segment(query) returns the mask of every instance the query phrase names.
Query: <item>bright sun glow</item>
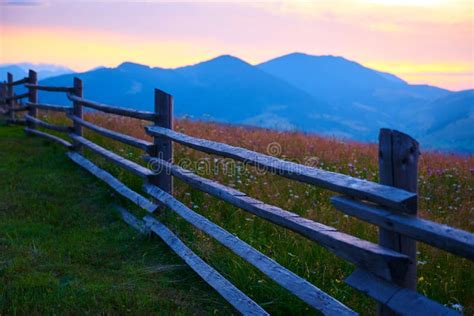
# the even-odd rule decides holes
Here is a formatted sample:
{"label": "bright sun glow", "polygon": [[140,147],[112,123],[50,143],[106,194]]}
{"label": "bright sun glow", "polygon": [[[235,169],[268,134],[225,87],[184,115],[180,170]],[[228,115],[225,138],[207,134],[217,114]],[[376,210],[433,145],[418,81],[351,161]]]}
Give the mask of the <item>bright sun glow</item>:
{"label": "bright sun glow", "polygon": [[385,5],[389,5],[394,6],[392,5],[407,6],[433,6],[440,5],[446,2],[447,1],[441,0],[364,0],[371,3]]}

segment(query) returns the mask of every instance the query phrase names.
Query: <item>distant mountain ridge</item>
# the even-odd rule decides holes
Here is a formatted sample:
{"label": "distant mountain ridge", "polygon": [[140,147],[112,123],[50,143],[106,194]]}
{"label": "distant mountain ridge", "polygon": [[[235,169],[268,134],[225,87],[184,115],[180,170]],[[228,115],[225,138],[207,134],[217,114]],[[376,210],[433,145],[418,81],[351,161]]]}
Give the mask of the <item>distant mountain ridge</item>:
{"label": "distant mountain ridge", "polygon": [[47,64],[18,63],[16,64],[0,64],[0,78],[6,78],[8,72],[12,73],[14,80],[20,79],[28,76],[29,69],[35,70],[38,74],[39,80],[44,79],[65,74],[74,73],[72,69],[59,65]]}
{"label": "distant mountain ridge", "polygon": [[[283,130],[294,129],[366,141],[375,141],[379,128],[384,127],[400,129],[426,140],[425,147],[436,148],[443,138],[442,131],[434,138],[425,137],[442,119],[430,116],[430,122],[422,120],[431,107],[443,107],[455,93],[441,88],[425,85],[411,85],[394,75],[377,71],[341,57],[331,56],[313,56],[294,52],[257,65],[252,65],[236,57],[225,55],[193,65],[171,69],[143,65],[127,62],[113,68],[100,68],[77,74],[68,74],[46,79],[41,83],[53,85],[70,85],[74,76],[80,77],[84,82],[84,97],[102,102],[140,109],[152,110],[154,87],[174,95],[176,115],[239,124],[246,124]],[[474,152],[474,144],[470,145],[465,133],[442,149]],[[45,102],[71,104],[63,96],[48,93],[39,96]],[[471,102],[471,98],[461,93],[459,98],[467,98],[465,102]],[[455,112],[459,109],[449,108]]]}

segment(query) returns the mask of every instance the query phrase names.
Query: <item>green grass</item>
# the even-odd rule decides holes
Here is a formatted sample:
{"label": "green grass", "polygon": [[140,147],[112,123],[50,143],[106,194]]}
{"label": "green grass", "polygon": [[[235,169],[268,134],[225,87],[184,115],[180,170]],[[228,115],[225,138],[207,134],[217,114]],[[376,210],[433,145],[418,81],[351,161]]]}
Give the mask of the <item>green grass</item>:
{"label": "green grass", "polygon": [[158,238],[142,237],[132,230],[116,215],[113,205],[121,200],[103,184],[68,160],[64,149],[41,138],[25,136],[21,128],[1,125],[0,133],[0,315],[105,314],[212,314],[216,312],[226,314],[234,311],[195,274]]}

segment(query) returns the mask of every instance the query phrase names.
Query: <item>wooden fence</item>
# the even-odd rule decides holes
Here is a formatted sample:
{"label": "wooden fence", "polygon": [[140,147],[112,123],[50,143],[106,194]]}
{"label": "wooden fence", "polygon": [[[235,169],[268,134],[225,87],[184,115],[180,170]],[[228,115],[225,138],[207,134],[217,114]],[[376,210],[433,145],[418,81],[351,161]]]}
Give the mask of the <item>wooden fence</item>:
{"label": "wooden fence", "polygon": [[[327,315],[354,315],[354,311],[301,277],[295,274],[206,218],[195,212],[173,197],[173,176],[193,187],[275,224],[291,230],[309,239],[356,266],[355,270],[344,282],[379,302],[378,315],[456,315],[456,312],[416,292],[416,241],[422,242],[474,261],[474,234],[426,220],[417,217],[417,167],[419,152],[418,143],[408,135],[393,130],[381,129],[379,139],[379,163],[381,184],[290,162],[241,148],[189,136],[173,130],[173,99],[168,93],[155,89],[154,112],[140,111],[103,104],[84,99],[82,81],[75,77],[71,87],[55,87],[38,85],[36,72],[29,70],[29,77],[14,81],[11,73],[2,85],[1,93],[2,104],[7,107],[8,123],[25,125],[25,132],[55,141],[68,148],[67,157],[106,183],[120,194],[151,214],[161,206],[172,210],[193,226],[209,235],[315,309]],[[380,234],[379,245],[366,241],[272,205],[261,202],[237,190],[199,176],[190,171],[173,164],[173,141],[197,150],[237,160],[287,178],[320,187],[339,193],[330,199],[336,209],[379,227]],[[123,208],[118,207],[124,220],[139,231],[156,234],[202,278],[242,314],[259,315],[268,313],[194,253],[175,234],[156,218],[149,216],[139,219]],[[83,107],[152,122],[144,130],[154,138],[153,142],[142,140],[92,124],[83,118]],[[143,150],[145,160],[160,168],[157,172],[122,157],[84,138],[83,128]],[[144,179],[143,190],[150,198],[133,191],[116,178],[81,155],[84,147]],[[57,126],[37,118],[38,109],[65,112],[72,122],[72,126]],[[37,90],[65,93],[72,102],[72,107],[39,103]],[[39,130],[38,127],[66,133],[71,142]],[[15,95],[13,88],[22,84],[28,89],[27,93]],[[22,119],[15,118],[15,112],[28,111]],[[27,97],[28,102],[17,102]]]}

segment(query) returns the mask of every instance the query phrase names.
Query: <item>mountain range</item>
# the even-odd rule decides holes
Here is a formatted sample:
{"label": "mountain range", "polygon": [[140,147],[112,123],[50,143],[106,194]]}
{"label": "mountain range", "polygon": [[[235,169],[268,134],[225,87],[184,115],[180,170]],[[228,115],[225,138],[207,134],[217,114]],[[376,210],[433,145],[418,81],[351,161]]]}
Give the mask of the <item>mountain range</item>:
{"label": "mountain range", "polygon": [[[171,69],[154,67],[127,62],[112,68],[98,68],[84,73],[59,75],[42,80],[41,84],[70,86],[75,75],[84,81],[84,97],[105,103],[145,110],[153,110],[153,89],[158,88],[173,95],[175,103],[174,114],[179,117],[186,116],[235,124],[244,124],[283,130],[296,130],[364,141],[376,141],[379,128],[384,127],[399,129],[410,134],[419,140],[423,148],[437,149],[460,152],[474,152],[474,90],[455,92],[429,85],[412,85],[394,75],[374,70],[342,57],[330,56],[314,56],[301,53],[293,53],[256,65],[252,65],[236,57],[225,55],[193,65]],[[61,94],[40,94],[41,102],[70,104]]]}
{"label": "mountain range", "polygon": [[0,64],[0,78],[6,78],[9,71],[12,74],[15,80],[26,77],[28,74],[28,70],[31,69],[37,71],[39,80],[44,79],[65,74],[74,73],[74,71],[66,67],[59,65],[45,64],[20,63],[16,64]]}

